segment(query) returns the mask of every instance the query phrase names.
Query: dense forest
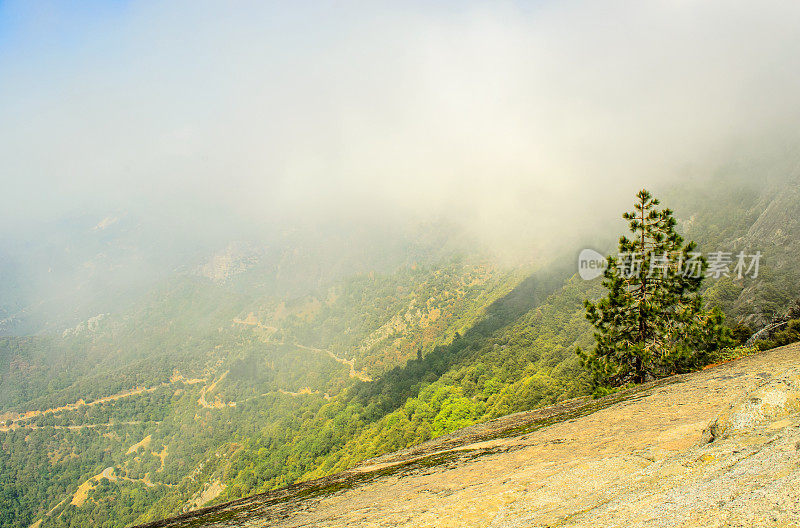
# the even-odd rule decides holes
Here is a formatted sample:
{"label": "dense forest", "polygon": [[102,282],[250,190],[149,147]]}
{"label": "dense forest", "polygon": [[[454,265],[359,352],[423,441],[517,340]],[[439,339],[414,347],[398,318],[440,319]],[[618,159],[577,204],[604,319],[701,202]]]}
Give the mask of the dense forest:
{"label": "dense forest", "polygon": [[[441,243],[448,235],[428,239],[386,249],[369,266],[323,269],[306,264],[322,257],[311,253],[305,261],[292,249],[273,257],[233,250],[209,266],[184,270],[162,280],[118,312],[96,316],[66,330],[0,337],[0,526],[75,527],[122,527],[326,475],[371,457],[437,437],[473,423],[591,393],[591,381],[574,350],[591,344],[592,332],[582,302],[603,295],[600,280],[584,281],[575,273],[577,248],[557,249],[531,265],[499,265],[485,252]],[[793,261],[800,247],[800,184],[794,179],[760,188],[743,178],[690,183],[658,193],[676,212],[678,230],[705,252],[762,252],[759,276],[740,279],[731,274],[706,281],[703,293],[709,304],[722,309],[739,345],[771,322],[786,321],[749,348],[723,354],[735,354],[789,342],[798,338],[796,299],[800,298],[800,272]],[[601,233],[596,250],[614,251],[607,233]]]}

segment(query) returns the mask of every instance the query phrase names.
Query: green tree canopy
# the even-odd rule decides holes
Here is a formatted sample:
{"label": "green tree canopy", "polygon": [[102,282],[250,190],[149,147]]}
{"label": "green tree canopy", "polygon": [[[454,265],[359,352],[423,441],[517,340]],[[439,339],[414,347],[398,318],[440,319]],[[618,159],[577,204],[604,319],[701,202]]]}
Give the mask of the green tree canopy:
{"label": "green tree canopy", "polygon": [[633,211],[622,214],[628,220],[631,237],[622,236],[619,241],[619,255],[607,257],[603,284],[608,290],[607,296],[595,302],[585,300],[586,316],[595,328],[595,346],[591,351],[577,350],[585,367],[590,368],[596,387],[619,386],[630,382],[637,383],[691,369],[699,364],[708,353],[728,343],[728,331],[723,325],[723,315],[718,309],[706,310],[699,292],[708,265],[693,242],[685,243],[675,229],[676,222],[670,209],[658,209],[659,201],[645,189],[637,194]]}

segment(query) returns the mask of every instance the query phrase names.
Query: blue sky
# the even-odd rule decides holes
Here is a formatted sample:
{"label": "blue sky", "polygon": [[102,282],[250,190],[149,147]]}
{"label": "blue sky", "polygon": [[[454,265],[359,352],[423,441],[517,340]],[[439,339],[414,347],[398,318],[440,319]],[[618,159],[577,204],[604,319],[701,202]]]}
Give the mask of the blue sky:
{"label": "blue sky", "polygon": [[66,2],[57,2],[2,0],[0,4],[0,47],[4,54],[22,51],[39,51],[60,49],[64,53],[75,52],[92,40],[108,26],[123,23],[131,2],[108,0]]}

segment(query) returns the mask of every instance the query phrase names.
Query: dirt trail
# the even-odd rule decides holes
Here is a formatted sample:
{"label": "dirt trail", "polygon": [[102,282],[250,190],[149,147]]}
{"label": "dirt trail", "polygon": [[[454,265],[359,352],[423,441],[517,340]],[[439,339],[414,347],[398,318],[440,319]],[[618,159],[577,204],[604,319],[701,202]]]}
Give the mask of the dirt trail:
{"label": "dirt trail", "polygon": [[309,387],[301,387],[297,392],[287,391],[283,389],[277,389],[279,393],[290,396],[295,397],[314,394],[321,394],[327,401],[332,397],[327,393],[323,393],[317,390],[313,390]]}
{"label": "dirt trail", "polygon": [[[226,371],[220,378],[216,380],[210,385],[201,389],[201,394],[197,402],[199,406],[205,409],[217,410],[231,407],[235,407],[240,404],[273,394],[280,394],[295,397],[317,394],[322,395],[327,401],[332,397],[328,394],[308,387],[302,387],[295,391],[290,391],[283,389],[279,389],[250,397],[240,401],[232,401],[225,403],[218,395],[214,396],[213,402],[209,402],[207,398],[216,388],[219,383],[223,381],[229,371]],[[310,348],[297,345],[301,348]],[[316,349],[313,351],[324,352]]]}
{"label": "dirt trail", "polygon": [[233,323],[241,325],[255,327],[266,331],[270,333],[270,334],[275,332],[279,329],[277,327],[266,325],[257,320],[254,313],[251,311],[245,319],[235,318],[233,319]]}
{"label": "dirt trail", "polygon": [[206,398],[206,396],[214,391],[219,383],[223,381],[230,371],[225,371],[221,376],[208,386],[204,386],[201,390],[201,394],[197,402],[202,407],[206,409],[221,409],[229,406],[232,407],[236,406],[235,402],[230,402],[227,404],[223,403],[219,395],[215,395],[213,403],[209,403]]}
{"label": "dirt trail", "polygon": [[278,328],[271,326],[262,324],[255,316],[254,312],[250,312],[245,319],[235,318],[233,320],[234,323],[244,325],[251,326],[255,326],[263,329],[275,331]]}
{"label": "dirt trail", "polygon": [[[173,374],[168,383],[164,383],[151,387],[139,387],[97,399],[90,402],[80,399],[75,403],[43,410],[34,410],[21,413],[7,412],[0,415],[0,421],[5,421],[10,419],[16,422],[29,420],[33,418],[48,414],[77,410],[83,407],[90,407],[142,394],[156,391],[157,389],[177,383],[190,384],[194,384],[206,382],[206,379],[188,379],[184,378],[178,374]],[[0,430],[8,430],[12,428],[4,427],[0,427]]]}
{"label": "dirt trail", "polygon": [[[40,426],[33,424],[20,424],[16,423],[11,426],[0,426],[0,432],[7,432],[19,429],[26,429],[37,430],[44,429],[67,430],[77,430],[89,428],[112,427],[122,425],[139,425],[144,422],[138,421],[125,421],[123,422],[113,422],[93,424],[69,425],[51,425]],[[158,424],[162,422],[149,422]]]}
{"label": "dirt trail", "polygon": [[[354,360],[348,360],[338,356],[331,351],[304,345],[295,342],[291,344],[298,348],[309,351],[327,355],[338,362],[349,367],[349,376],[364,382],[370,382],[373,380],[363,372],[355,369]],[[256,319],[255,315],[251,311],[245,319],[234,318],[233,323],[248,326],[255,327],[269,332],[268,336],[278,331],[278,328],[262,324]]]}
{"label": "dirt trail", "polygon": [[89,407],[145,393],[152,392],[156,390],[165,384],[154,387],[139,387],[108,396],[97,399],[90,402],[80,399],[75,403],[43,410],[36,410],[24,412],[20,414],[12,413],[4,413],[2,419],[12,419],[15,421],[25,421],[43,415],[76,410],[82,407]]}
{"label": "dirt trail", "polygon": [[308,346],[297,343],[293,343],[293,346],[306,350],[327,355],[336,361],[349,367],[349,376],[352,378],[356,378],[365,382],[372,382],[371,378],[361,371],[356,371],[354,365],[354,360],[347,360],[336,355],[331,351]]}

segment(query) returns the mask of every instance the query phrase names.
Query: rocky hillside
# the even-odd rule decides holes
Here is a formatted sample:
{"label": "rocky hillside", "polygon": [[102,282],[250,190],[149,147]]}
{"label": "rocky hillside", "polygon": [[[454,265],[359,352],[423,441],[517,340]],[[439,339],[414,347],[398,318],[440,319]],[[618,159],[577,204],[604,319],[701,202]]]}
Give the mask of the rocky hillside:
{"label": "rocky hillside", "polygon": [[148,527],[309,526],[490,526],[494,527],[539,526],[704,526],[798,526],[800,508],[800,345],[794,344],[686,375],[676,376],[598,400],[578,399],[534,411],[511,415],[366,462],[347,471],[325,478],[154,523]]}

